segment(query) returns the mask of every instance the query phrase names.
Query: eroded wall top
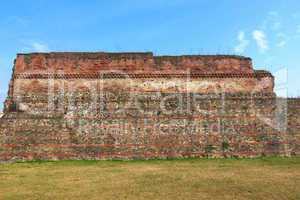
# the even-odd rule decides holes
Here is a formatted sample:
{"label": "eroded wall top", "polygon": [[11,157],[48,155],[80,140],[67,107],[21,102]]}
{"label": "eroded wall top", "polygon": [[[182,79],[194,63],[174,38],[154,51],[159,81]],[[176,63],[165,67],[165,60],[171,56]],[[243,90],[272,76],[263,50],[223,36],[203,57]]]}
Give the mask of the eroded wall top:
{"label": "eroded wall top", "polygon": [[28,73],[95,73],[100,71],[113,70],[130,73],[176,73],[185,72],[189,70],[193,73],[253,73],[252,62],[250,58],[238,56],[220,55],[198,55],[176,56],[153,56],[153,54],[149,52],[141,53],[107,53],[103,52],[95,53],[85,53],[63,52],[61,53],[42,53],[18,54],[15,64],[15,74]]}

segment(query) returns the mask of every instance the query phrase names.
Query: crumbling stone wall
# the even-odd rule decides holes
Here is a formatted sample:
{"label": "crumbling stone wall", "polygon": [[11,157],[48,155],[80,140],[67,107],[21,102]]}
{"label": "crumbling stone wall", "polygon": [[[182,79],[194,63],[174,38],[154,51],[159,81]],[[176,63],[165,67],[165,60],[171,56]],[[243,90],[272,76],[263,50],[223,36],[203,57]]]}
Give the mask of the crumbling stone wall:
{"label": "crumbling stone wall", "polygon": [[[288,113],[289,119],[282,110],[286,109],[284,103],[289,103],[289,108],[297,106],[281,99],[276,99],[273,95],[259,94],[253,96],[247,95],[213,95],[206,98],[202,95],[192,94],[190,96],[174,94],[164,94],[148,93],[133,101],[125,94],[105,94],[101,108],[94,110],[90,108],[88,94],[78,97],[75,105],[67,105],[63,108],[56,107],[51,112],[21,113],[23,112],[7,113],[1,120],[1,147],[0,156],[1,160],[56,159],[78,159],[143,158],[198,157],[252,157],[266,155],[280,155],[284,156],[299,155],[299,109]],[[45,104],[46,99],[36,99],[35,104]],[[161,108],[160,103],[164,101],[165,107]],[[288,130],[284,130],[288,122]],[[180,101],[184,102],[178,107]]]}
{"label": "crumbling stone wall", "polygon": [[233,56],[203,56],[155,57],[150,53],[51,53],[49,54],[19,54],[16,60],[7,100],[6,99],[4,116],[0,120],[0,161],[43,159],[47,160],[66,159],[105,159],[118,158],[125,159],[185,157],[252,157],[266,155],[280,155],[284,156],[299,155],[299,100],[277,98],[273,92],[274,83],[272,74],[264,71],[256,71],[252,69],[251,59]]}
{"label": "crumbling stone wall", "polygon": [[289,138],[291,148],[296,149],[295,154],[299,156],[300,148],[300,105],[300,98],[289,98],[288,100],[287,98],[288,105],[287,109],[288,119],[287,131],[286,131],[288,134],[288,140]]}

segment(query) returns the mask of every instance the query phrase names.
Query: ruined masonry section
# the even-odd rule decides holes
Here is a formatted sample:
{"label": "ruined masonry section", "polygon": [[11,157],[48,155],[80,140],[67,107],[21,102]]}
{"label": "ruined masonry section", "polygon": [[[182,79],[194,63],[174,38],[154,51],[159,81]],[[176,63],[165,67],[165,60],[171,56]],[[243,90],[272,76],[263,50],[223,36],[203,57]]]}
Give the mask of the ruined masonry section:
{"label": "ruined masonry section", "polygon": [[279,98],[273,93],[274,77],[268,71],[254,70],[250,58],[238,56],[222,55],[155,56],[151,53],[79,53],[64,52],[66,53],[44,53],[18,54],[14,65],[3,115],[0,119],[0,161],[32,160],[93,159],[134,159],[192,157],[253,157],[269,155],[291,156],[300,154],[299,142],[300,138],[300,100]]}

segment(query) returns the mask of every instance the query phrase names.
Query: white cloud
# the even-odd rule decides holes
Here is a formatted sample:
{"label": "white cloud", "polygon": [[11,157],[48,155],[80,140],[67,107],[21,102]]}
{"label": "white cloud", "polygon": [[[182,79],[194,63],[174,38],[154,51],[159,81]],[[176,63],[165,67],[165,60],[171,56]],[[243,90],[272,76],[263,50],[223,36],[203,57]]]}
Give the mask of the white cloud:
{"label": "white cloud", "polygon": [[245,37],[245,33],[242,31],[241,30],[238,34],[237,40],[238,38],[239,43],[236,47],[235,45],[234,51],[237,53],[240,53],[238,54],[244,53],[245,50],[249,44],[249,42]]}
{"label": "white cloud", "polygon": [[263,53],[269,49],[267,38],[264,32],[265,31],[259,30],[254,30],[252,34],[253,38],[256,42],[261,52]]}
{"label": "white cloud", "polygon": [[49,51],[48,45],[43,43],[35,42],[33,42],[30,44],[33,50],[39,52],[45,52]]}
{"label": "white cloud", "polygon": [[20,40],[23,45],[24,45],[22,49],[20,50],[23,52],[46,52],[50,51],[48,45],[46,43],[34,40]]}

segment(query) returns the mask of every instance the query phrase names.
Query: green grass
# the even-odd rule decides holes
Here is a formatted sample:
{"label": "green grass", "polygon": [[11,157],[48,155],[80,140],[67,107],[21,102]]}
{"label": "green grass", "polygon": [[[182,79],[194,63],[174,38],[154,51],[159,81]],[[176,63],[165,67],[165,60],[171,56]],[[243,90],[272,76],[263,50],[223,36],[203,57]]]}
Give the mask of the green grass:
{"label": "green grass", "polygon": [[141,199],[164,199],[168,200],[185,199],[223,199],[276,199],[280,200],[289,199],[300,199],[300,157],[288,158],[275,158],[243,159],[194,159],[172,160],[126,161],[69,161],[47,162],[42,161],[8,164],[0,164],[0,199],[49,199],[53,200],[60,199],[95,199],[99,200],[114,199],[128,199],[132,200]]}

